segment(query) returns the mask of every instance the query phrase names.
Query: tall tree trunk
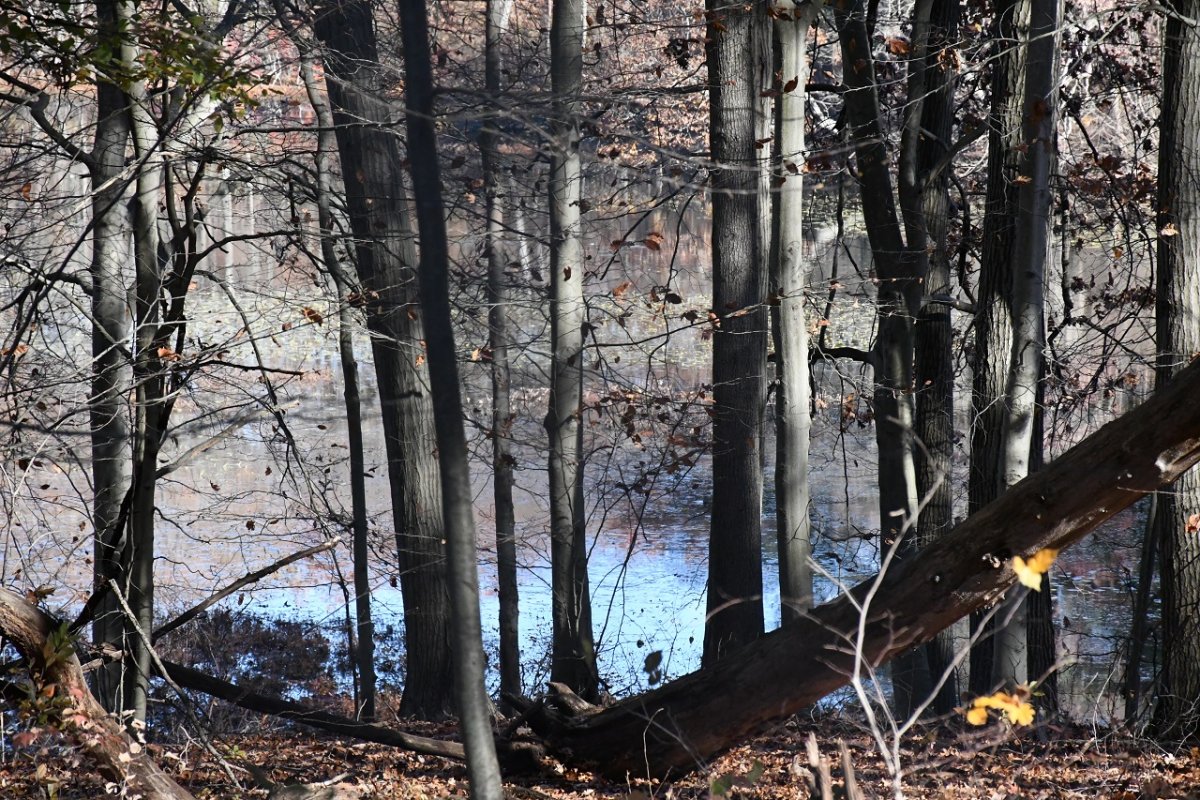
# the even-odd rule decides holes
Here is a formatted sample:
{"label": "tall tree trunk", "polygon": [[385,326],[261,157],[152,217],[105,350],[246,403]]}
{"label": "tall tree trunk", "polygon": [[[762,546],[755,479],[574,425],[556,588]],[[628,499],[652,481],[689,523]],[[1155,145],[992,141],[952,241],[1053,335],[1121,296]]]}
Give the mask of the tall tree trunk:
{"label": "tall tree trunk", "polygon": [[759,90],[758,57],[767,35],[764,4],[731,7],[717,0],[708,0],[707,60],[709,76],[713,262],[713,309],[720,319],[713,341],[713,483],[709,559],[709,578],[703,659],[706,666],[761,636],[764,630],[761,528],[762,492],[761,433],[766,380],[766,274],[760,234],[759,157],[755,144]]}
{"label": "tall tree trunk", "polygon": [[[1011,311],[1013,338],[1006,389],[1006,404],[1003,428],[1002,478],[1007,488],[1028,476],[1033,452],[1037,402],[1045,342],[1044,319],[1044,277],[1050,242],[1051,187],[1050,169],[1054,154],[1056,115],[1055,107],[1057,35],[1061,13],[1061,0],[1032,0],[1022,116],[1022,141],[1024,152],[1018,180],[1018,206],[1012,256]],[[1011,684],[1030,681],[1028,649],[1028,607],[1023,590],[1010,592],[999,612],[995,646],[993,679]]]}
{"label": "tall tree trunk", "polygon": [[[953,333],[950,304],[940,301],[952,294],[949,246],[949,188],[952,166],[946,163],[951,145],[956,59],[953,48],[958,40],[960,0],[932,0],[925,39],[919,46],[918,55],[923,61],[921,89],[920,139],[916,154],[921,238],[928,258],[923,304],[915,325],[915,434],[921,445],[916,448],[917,492],[923,504],[915,536],[917,548],[926,546],[949,530],[953,523],[954,380]],[[950,714],[958,701],[957,675],[953,667],[955,643],[951,629],[938,633],[923,649],[932,686],[945,678],[933,701],[933,710],[939,714]]]}
{"label": "tall tree trunk", "polygon": [[769,721],[790,715],[848,682],[857,657],[875,667],[925,641],[972,610],[994,603],[1015,580],[1012,556],[1029,557],[1042,548],[1065,548],[1146,494],[1173,481],[1200,459],[1200,407],[1194,396],[1200,389],[1200,363],[1181,371],[1168,388],[1094,434],[947,533],[920,553],[812,611],[809,617],[761,638],[722,660],[655,690],[565,724],[548,715],[530,718],[556,748],[601,765],[608,774],[624,775],[626,769],[660,776],[672,769],[690,769]]}
{"label": "tall tree trunk", "polygon": [[344,391],[350,471],[353,569],[356,650],[354,658],[358,679],[358,703],[356,718],[369,722],[374,721],[376,714],[376,681],[369,559],[369,532],[365,482],[365,454],[357,362],[354,351],[353,283],[336,252],[335,243],[336,228],[332,205],[334,190],[334,161],[337,147],[334,119],[323,92],[314,75],[312,54],[302,48],[300,70],[308,98],[314,110],[318,124],[315,160],[316,174],[316,194],[321,256],[333,279],[338,296],[338,339]]}
{"label": "tall tree trunk", "polygon": [[[1021,106],[1025,53],[1018,44],[1027,41],[1029,0],[1001,0],[996,11],[994,40],[999,51],[993,54],[987,192],[983,229],[983,246],[976,305],[972,400],[972,423],[968,494],[969,511],[974,514],[1002,493],[1001,458],[1005,410],[1003,401],[1012,346],[1012,322],[1007,304],[1010,292],[1010,255],[1013,247],[1017,185],[1013,181],[1019,167],[1022,126]],[[981,611],[972,616],[971,626],[973,641],[970,658],[970,691],[974,694],[987,694],[993,689],[994,627]]]}
{"label": "tall tree trunk", "polygon": [[447,567],[453,616],[454,683],[472,796],[481,800],[503,800],[504,796],[491,727],[490,706],[485,687],[486,658],[483,651],[471,483],[449,299],[449,258],[434,119],[434,91],[426,9],[423,0],[401,0],[400,19],[404,49],[406,114],[421,247],[420,281],[435,418],[448,558]]}
{"label": "tall tree trunk", "polygon": [[553,355],[549,407],[545,422],[549,438],[549,474],[551,525],[552,598],[552,650],[551,679],[565,684],[583,697],[594,698],[599,687],[592,631],[583,500],[582,423],[583,346],[586,311],[583,286],[585,275],[581,222],[582,177],[578,107],[582,78],[583,0],[554,0],[550,36],[552,89],[554,98],[550,193],[551,329]]}
{"label": "tall tree trunk", "polygon": [[773,309],[776,376],[776,447],[775,482],[781,621],[784,626],[798,619],[812,606],[812,589],[809,460],[811,421],[811,398],[808,337],[804,293],[808,279],[803,250],[803,174],[805,163],[805,89],[809,73],[805,37],[812,20],[811,5],[799,6],[777,2],[773,13],[780,58],[780,93],[776,102],[776,182],[782,180],[776,195],[774,240],[772,244],[772,264],[779,272],[773,279],[772,293],[779,298]]}
{"label": "tall tree trunk", "polygon": [[[130,486],[131,439],[126,396],[132,381],[128,349],[130,318],[128,299],[129,265],[133,262],[131,225],[122,177],[130,134],[127,101],[120,87],[103,81],[97,83],[97,119],[91,168],[92,202],[92,372],[89,405],[92,450],[94,549],[94,591],[108,592],[107,582],[122,575],[121,557],[127,532],[127,515],[121,509]],[[118,601],[108,595],[99,603],[93,626],[93,642],[122,647],[124,626]],[[106,710],[117,711],[122,707],[122,665],[115,662],[96,671],[95,694]],[[117,1],[105,0],[96,5],[100,35],[115,45],[118,35]]]}
{"label": "tall tree trunk", "polygon": [[[1195,179],[1200,170],[1200,31],[1193,22],[1200,13],[1198,0],[1173,0],[1166,22],[1164,84],[1160,130],[1158,181],[1157,372],[1157,391],[1162,392],[1175,380],[1176,373],[1200,352],[1200,329],[1195,316],[1200,306],[1200,186]],[[1194,470],[1181,477],[1172,490],[1159,495],[1155,523],[1162,556],[1164,675],[1159,690],[1155,727],[1161,732],[1179,736],[1194,735],[1200,726],[1200,538],[1197,533],[1200,510],[1200,475]]]}
{"label": "tall tree trunk", "polygon": [[[487,223],[485,254],[488,265],[489,332],[492,391],[492,456],[499,607],[499,666],[501,695],[521,695],[521,685],[515,508],[513,499],[514,461],[511,451],[511,436],[514,417],[510,400],[509,329],[509,257],[505,247],[502,195],[504,191],[497,148],[497,119],[493,116],[484,124],[481,136],[481,148]],[[485,83],[488,96],[494,99],[502,96],[501,77],[503,65],[500,49],[501,31],[514,0],[488,0],[486,8],[485,53]]]}
{"label": "tall tree trunk", "polygon": [[[845,105],[855,148],[864,216],[871,247],[876,287],[876,339],[870,354],[875,386],[873,394],[878,460],[879,513],[881,526],[881,554],[903,555],[913,548],[901,539],[911,537],[911,527],[917,524],[916,465],[913,450],[913,320],[919,309],[925,255],[906,246],[897,211],[890,171],[890,160],[883,135],[878,90],[863,3],[857,0],[835,8],[846,87]],[[914,656],[902,660],[893,671],[894,698],[897,711],[903,713],[912,708],[922,671],[923,664]]]}
{"label": "tall tree trunk", "polygon": [[417,302],[416,256],[408,206],[403,193],[402,158],[391,125],[391,109],[381,95],[382,79],[370,5],[360,0],[352,0],[330,7],[316,20],[316,33],[330,51],[325,58],[326,71],[336,79],[326,84],[334,117],[351,229],[355,235],[359,278],[367,294],[366,315],[370,331],[382,409],[404,610],[406,674],[401,713],[432,719],[446,715],[452,708],[452,687],[444,678],[450,671],[449,598],[444,565],[442,508],[434,454],[436,445],[425,355],[421,346],[426,339]]}
{"label": "tall tree trunk", "polygon": [[[149,635],[154,626],[153,608],[154,602],[155,504],[158,462],[168,411],[164,364],[158,353],[161,320],[159,311],[164,279],[159,264],[160,239],[158,213],[164,169],[156,124],[152,116],[145,79],[134,79],[127,88],[136,174],[133,207],[133,222],[136,287],[134,377],[136,399],[133,478],[134,487],[130,515],[130,533],[122,558],[124,573],[121,585],[134,618],[125,620],[125,710],[138,720],[145,721],[152,668]],[[118,17],[122,28],[121,63],[133,75],[140,60],[140,48],[132,38],[136,29],[134,6],[127,0],[118,3]]]}

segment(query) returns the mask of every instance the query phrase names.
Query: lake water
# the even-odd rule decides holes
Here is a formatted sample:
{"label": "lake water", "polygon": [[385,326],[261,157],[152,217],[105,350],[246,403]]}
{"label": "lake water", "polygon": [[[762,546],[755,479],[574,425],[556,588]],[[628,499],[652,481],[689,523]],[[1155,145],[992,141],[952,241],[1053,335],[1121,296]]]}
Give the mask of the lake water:
{"label": "lake water", "polygon": [[[707,379],[709,339],[686,319],[686,311],[707,309],[708,230],[702,214],[677,207],[650,212],[634,230],[598,235],[589,251],[599,352],[588,379],[589,506],[593,611],[602,675],[614,695],[645,689],[644,656],[661,650],[667,678],[697,668],[702,639],[707,565],[709,470],[703,447],[707,417],[697,391]],[[180,399],[163,459],[169,462],[215,434],[218,440],[163,481],[159,496],[157,600],[165,618],[257,567],[338,533],[349,502],[340,376],[329,310],[311,279],[256,251],[241,258],[236,250],[219,255],[218,272],[239,279],[243,319],[211,281],[199,280],[192,294],[191,336],[206,343],[225,342],[227,360],[252,364],[246,323],[270,367],[303,371],[303,376],[275,376],[297,454],[265,413],[221,434],[242,405],[263,394],[253,372],[219,370],[198,379]],[[57,585],[59,603],[77,605],[89,586],[85,417],[78,387],[46,397],[55,432],[23,446],[34,466],[18,472],[5,496],[9,515],[0,576],[9,585]],[[1054,572],[1063,672],[1060,679],[1064,705],[1079,718],[1111,719],[1120,705],[1115,699],[1142,522],[1131,510],[1058,559]],[[873,573],[878,562],[873,430],[843,419],[842,406],[860,407],[866,374],[845,364],[821,373],[812,447],[815,558],[828,576],[816,579],[819,602]],[[520,552],[521,630],[527,692],[536,692],[545,680],[550,623],[543,417],[547,326],[530,291],[513,303],[522,353],[514,368],[518,421],[515,431]],[[351,571],[346,549],[286,569],[228,603],[243,612],[334,625],[344,618],[343,594],[331,576]],[[829,344],[867,344],[872,316],[865,244],[856,238],[839,251],[819,236],[814,241],[813,309],[822,309],[830,280],[843,284],[830,315]],[[489,424],[486,363],[463,364],[475,473],[485,634],[494,648],[497,610],[486,431]],[[385,462],[380,445],[368,452],[368,500],[374,534],[374,602],[378,628],[398,631],[403,622],[395,576]],[[86,326],[61,322],[41,329],[45,368],[78,375],[89,350]],[[770,473],[773,447],[768,439],[763,560],[767,628],[779,624],[779,607]],[[470,286],[459,299],[464,354],[486,342],[486,308]],[[1070,417],[1072,440],[1122,409],[1092,399],[1053,411]],[[968,394],[960,391],[954,489],[960,514],[964,513]],[[382,442],[365,336],[358,337],[370,445]],[[634,442],[611,423],[628,401],[645,410]],[[316,325],[304,308],[317,308],[327,321]],[[472,253],[477,245],[463,236],[459,252]],[[679,304],[662,301],[668,291],[680,294]]]}

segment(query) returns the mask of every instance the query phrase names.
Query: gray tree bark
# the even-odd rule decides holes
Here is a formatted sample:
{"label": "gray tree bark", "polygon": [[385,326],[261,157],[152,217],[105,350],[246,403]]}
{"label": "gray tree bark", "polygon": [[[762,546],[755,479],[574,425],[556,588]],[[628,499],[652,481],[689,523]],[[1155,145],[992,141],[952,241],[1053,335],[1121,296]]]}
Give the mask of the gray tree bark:
{"label": "gray tree bark", "polygon": [[[496,120],[495,116],[486,122],[481,133],[481,147],[487,227],[484,253],[488,264],[489,333],[492,392],[492,422],[491,431],[499,610],[499,666],[501,695],[521,695],[521,680],[515,508],[513,499],[514,459],[511,453],[511,434],[515,416],[511,408],[509,350],[511,336],[509,329],[509,256],[505,245],[502,195],[505,191],[500,169]],[[503,66],[500,45],[503,27],[514,0],[488,0],[486,7],[485,48],[485,84],[488,97],[495,99],[502,95],[501,77]]]}
{"label": "gray tree bark", "polygon": [[[1200,34],[1193,21],[1200,15],[1200,4],[1194,0],[1175,0],[1169,3],[1165,34],[1164,87],[1160,125],[1158,184],[1157,366],[1156,375],[1158,393],[1173,391],[1180,370],[1200,353],[1200,328],[1196,315],[1200,305],[1200,186],[1195,179],[1200,170]],[[1200,726],[1200,539],[1196,531],[1200,512],[1200,475],[1194,469],[1180,478],[1171,491],[1159,494],[1155,522],[1162,558],[1163,679],[1159,687],[1155,726],[1161,733],[1182,736],[1194,735]]]}
{"label": "gray tree bark", "polygon": [[[117,599],[107,595],[107,581],[121,574],[121,557],[127,532],[127,515],[121,510],[131,482],[131,431],[125,395],[132,383],[128,347],[131,316],[128,301],[129,266],[133,261],[131,224],[122,176],[131,131],[126,99],[120,87],[100,80],[97,84],[97,119],[90,171],[92,190],[92,374],[89,404],[92,456],[94,548],[94,591],[106,594],[97,606],[92,641],[122,647],[124,627]],[[95,680],[96,696],[107,711],[117,711],[122,707],[121,663],[107,665],[97,672]],[[105,0],[96,6],[100,35],[115,41],[118,29],[118,2]]]}
{"label": "gray tree bark", "polygon": [[777,2],[773,12],[775,32],[779,48],[781,92],[776,101],[777,183],[775,233],[772,248],[772,265],[779,269],[771,290],[779,299],[774,309],[776,388],[776,443],[775,486],[781,616],[784,626],[798,619],[812,606],[812,590],[809,455],[811,423],[811,399],[808,332],[805,309],[805,291],[808,278],[803,249],[803,169],[805,165],[805,89],[809,73],[805,38],[813,17],[812,6]]}
{"label": "gray tree bark", "polygon": [[115,719],[98,703],[85,682],[80,663],[65,635],[65,624],[59,623],[18,595],[0,587],[0,635],[12,643],[25,659],[38,691],[44,686],[57,686],[56,696],[68,704],[56,712],[63,717],[81,717],[86,720],[88,727],[73,723],[60,726],[95,763],[104,779],[121,785],[129,795],[138,795],[149,800],[193,800],[193,795],[178,785],[151,760],[147,748],[134,742]]}
{"label": "gray tree bark", "polygon": [[[879,512],[881,527],[881,554],[893,552],[899,557],[914,550],[912,528],[918,524],[917,479],[912,437],[914,421],[913,384],[914,319],[919,311],[925,260],[923,250],[915,251],[906,245],[897,210],[890,169],[890,160],[882,130],[879,96],[863,2],[856,0],[834,10],[841,45],[843,80],[849,91],[843,96],[856,156],[864,216],[871,247],[876,288],[876,338],[869,356],[874,373],[873,399],[878,457]],[[928,670],[915,653],[904,656],[893,669],[894,703],[899,714],[910,710],[928,679]],[[902,149],[910,143],[903,139]]]}
{"label": "gray tree bark", "polygon": [[334,117],[351,229],[356,237],[356,262],[364,293],[381,402],[404,608],[406,674],[401,713],[435,719],[452,710],[452,686],[444,678],[450,671],[449,598],[444,565],[442,503],[434,455],[436,445],[428,373],[421,344],[426,339],[417,302],[416,257],[408,205],[403,193],[402,156],[391,126],[391,107],[382,96],[377,47],[369,3],[354,0],[329,8],[316,20],[316,33],[328,49],[325,60],[326,73],[336,78],[326,84]]}
{"label": "gray tree bark", "polygon": [[581,230],[582,173],[579,143],[578,105],[582,79],[583,0],[553,0],[551,30],[551,77],[554,100],[551,149],[550,200],[550,238],[552,367],[550,399],[545,424],[549,438],[552,587],[552,649],[551,680],[564,683],[581,696],[594,700],[598,689],[598,677],[592,632],[583,501],[582,424],[583,346],[586,311],[583,284],[585,276]]}
{"label": "gray tree bark", "polygon": [[[1013,181],[1020,166],[1023,85],[1025,52],[1018,44],[1028,40],[1029,0],[1003,0],[997,8],[993,39],[1000,50],[993,55],[987,191],[983,228],[983,249],[976,296],[975,345],[973,368],[971,445],[967,503],[971,514],[984,507],[1003,492],[1001,465],[1005,411],[1004,398],[1012,347],[1013,328],[1008,306],[1016,206],[1017,185]],[[985,694],[993,691],[994,640],[991,633],[993,625],[984,622],[985,613],[979,612],[971,618],[972,636],[976,637],[970,655],[970,689],[973,694]]]}
{"label": "gray tree bark", "polygon": [[[154,627],[155,503],[159,454],[167,415],[165,363],[159,355],[161,316],[159,312],[164,280],[159,264],[160,244],[158,210],[163,188],[163,165],[158,129],[152,114],[145,79],[133,79],[126,88],[131,120],[131,136],[136,173],[132,200],[136,297],[133,366],[135,391],[133,488],[128,539],[123,553],[121,585],[134,618],[125,620],[125,654],[123,663],[126,712],[133,712],[134,719],[145,721],[152,665],[148,634]],[[134,75],[140,62],[140,47],[128,34],[122,37],[120,52],[122,67]],[[135,31],[135,9],[129,0],[121,0],[117,5],[119,23],[123,31]]]}
{"label": "gray tree bark", "polygon": [[717,0],[708,0],[707,55],[709,76],[713,262],[713,309],[719,320],[713,339],[713,486],[709,557],[709,583],[702,663],[710,665],[762,635],[764,629],[761,526],[763,480],[760,448],[766,383],[766,254],[762,250],[759,192],[761,167],[755,143],[760,88],[759,55],[770,39],[763,4],[731,7]]}
{"label": "gray tree bark", "polygon": [[449,298],[449,258],[434,119],[434,92],[426,6],[423,0],[401,0],[399,8],[404,49],[406,113],[420,242],[420,282],[434,407],[448,559],[447,570],[453,616],[454,682],[472,797],[482,800],[504,800],[504,795],[491,727],[490,704],[485,687],[486,658],[483,649],[471,483]]}
{"label": "gray tree bark", "polygon": [[[1024,152],[1018,178],[1017,211],[1012,257],[1010,298],[1013,338],[1007,378],[1001,475],[1006,489],[1029,475],[1033,448],[1041,444],[1033,441],[1039,384],[1042,374],[1045,341],[1044,320],[1044,279],[1049,246],[1051,203],[1050,169],[1054,154],[1056,118],[1055,108],[1057,40],[1061,11],[1061,0],[1032,0],[1022,113],[1022,142]],[[1028,642],[1028,605],[1023,591],[1010,592],[998,614],[993,680],[1021,684],[1039,676],[1029,675]]]}
{"label": "gray tree bark", "polygon": [[350,472],[352,532],[353,576],[355,599],[355,646],[354,661],[358,677],[357,717],[367,722],[374,721],[376,714],[376,681],[369,559],[369,533],[365,481],[365,454],[357,362],[354,351],[354,293],[361,293],[342,264],[335,247],[336,226],[332,206],[334,191],[334,162],[337,147],[334,118],[325,96],[314,75],[312,54],[300,43],[302,49],[300,68],[308,99],[314,110],[318,125],[315,159],[316,177],[315,191],[317,204],[321,256],[334,282],[338,297],[338,342],[343,381]]}
{"label": "gray tree bark", "polygon": [[[960,4],[957,0],[932,0],[927,18],[914,25],[915,58],[921,61],[919,89],[920,127],[915,155],[914,211],[908,245],[927,254],[922,307],[915,324],[915,435],[919,442],[915,453],[917,469],[917,494],[923,503],[915,538],[917,548],[927,546],[953,526],[954,375],[953,334],[950,305],[939,300],[952,295],[950,255],[948,243],[950,209],[949,190],[952,166],[947,164],[953,131],[954,91],[957,75],[954,47],[958,39]],[[951,630],[938,633],[923,649],[931,692],[943,680],[931,704],[936,714],[950,714],[958,701],[958,681],[953,665],[955,644]],[[919,99],[910,95],[909,102]]]}

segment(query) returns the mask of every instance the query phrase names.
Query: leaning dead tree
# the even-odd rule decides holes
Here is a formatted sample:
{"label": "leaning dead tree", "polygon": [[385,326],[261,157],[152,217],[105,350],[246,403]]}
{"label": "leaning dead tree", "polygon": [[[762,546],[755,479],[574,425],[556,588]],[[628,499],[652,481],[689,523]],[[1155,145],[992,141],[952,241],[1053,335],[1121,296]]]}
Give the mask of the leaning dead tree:
{"label": "leaning dead tree", "polygon": [[80,664],[70,644],[65,624],[57,627],[50,617],[16,593],[0,587],[0,634],[14,645],[24,658],[31,682],[29,703],[53,703],[53,724],[62,734],[82,748],[93,761],[103,777],[121,787],[131,796],[140,796],[149,800],[192,800],[193,795],[178,785],[149,758],[145,747],[133,741],[116,720],[97,701],[86,684]]}
{"label": "leaning dead tree", "polygon": [[693,768],[767,723],[799,711],[848,682],[858,665],[877,666],[925,641],[972,611],[998,602],[1016,579],[1011,560],[1047,548],[1065,548],[1143,496],[1171,483],[1200,459],[1200,366],[1199,362],[1183,370],[1164,391],[1081,442],[1042,471],[1025,479],[918,554],[862,583],[789,626],[752,643],[714,665],[606,709],[566,716],[549,708],[531,719],[553,749],[576,760],[593,762],[609,773],[660,776],[673,770]]}

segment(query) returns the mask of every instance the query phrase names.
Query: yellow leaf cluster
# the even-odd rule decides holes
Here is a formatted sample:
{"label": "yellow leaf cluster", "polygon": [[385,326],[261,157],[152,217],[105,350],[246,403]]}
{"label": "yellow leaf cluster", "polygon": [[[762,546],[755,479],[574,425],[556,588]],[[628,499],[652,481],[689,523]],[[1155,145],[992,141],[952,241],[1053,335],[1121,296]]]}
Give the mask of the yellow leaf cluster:
{"label": "yellow leaf cluster", "polygon": [[1013,725],[1029,725],[1033,722],[1036,712],[1033,706],[1024,699],[1029,693],[1018,690],[1016,693],[998,692],[992,695],[977,698],[972,702],[972,707],[965,711],[967,722],[972,725],[981,725],[986,724],[988,717],[988,709],[1000,710]]}
{"label": "yellow leaf cluster", "polygon": [[1036,591],[1040,591],[1041,583],[1041,576],[1050,569],[1059,551],[1053,548],[1046,548],[1039,551],[1027,560],[1019,556],[1013,557],[1013,568],[1020,583]]}

